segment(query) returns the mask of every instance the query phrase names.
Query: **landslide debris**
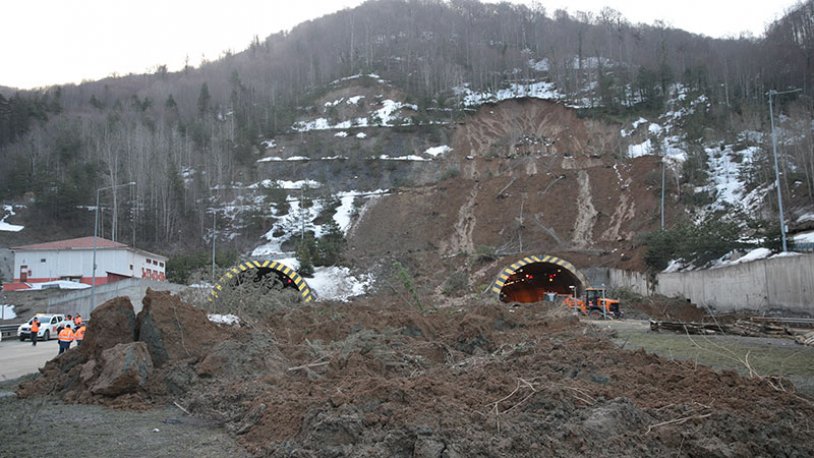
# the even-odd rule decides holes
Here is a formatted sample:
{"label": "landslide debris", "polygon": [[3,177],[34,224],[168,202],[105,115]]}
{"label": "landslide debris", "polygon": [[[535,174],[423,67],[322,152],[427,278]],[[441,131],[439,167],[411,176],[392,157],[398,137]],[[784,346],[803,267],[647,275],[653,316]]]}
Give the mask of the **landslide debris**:
{"label": "landslide debris", "polygon": [[[811,456],[814,452],[814,431],[810,425],[814,404],[785,381],[756,377],[747,379],[731,371],[717,371],[688,362],[672,361],[641,351],[622,351],[600,332],[557,307],[541,304],[512,308],[499,305],[473,305],[420,312],[384,297],[348,304],[296,305],[275,311],[253,326],[236,329],[213,326],[200,311],[170,295],[149,292],[131,343],[98,344],[101,354],[83,348],[71,351],[47,364],[39,378],[20,387],[21,396],[52,393],[66,400],[135,407],[177,402],[193,414],[222,424],[251,453],[258,456],[388,456],[423,457],[600,455],[605,456]],[[142,384],[141,373],[119,370],[109,357],[129,350],[133,368],[153,367]],[[130,389],[98,389],[108,371],[121,374]],[[128,303],[121,301],[98,310],[126,316]]]}

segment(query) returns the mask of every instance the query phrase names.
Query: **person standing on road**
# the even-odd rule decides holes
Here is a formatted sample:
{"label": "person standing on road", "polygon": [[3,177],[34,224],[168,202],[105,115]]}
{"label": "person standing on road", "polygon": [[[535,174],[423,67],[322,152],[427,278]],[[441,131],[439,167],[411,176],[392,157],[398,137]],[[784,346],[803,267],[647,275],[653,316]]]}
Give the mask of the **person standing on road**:
{"label": "person standing on road", "polygon": [[84,338],[85,333],[86,329],[86,325],[81,323],[80,324],[77,330],[75,331],[74,336],[74,340],[76,341],[77,347],[81,345]]}
{"label": "person standing on road", "polygon": [[66,325],[58,334],[59,347],[59,351],[58,355],[63,353],[69,349],[71,343],[74,339],[74,333],[70,326]]}
{"label": "person standing on road", "polygon": [[38,338],[39,328],[40,330],[40,324],[38,318],[34,317],[31,323],[30,334],[30,335],[32,342],[32,346],[36,346]]}

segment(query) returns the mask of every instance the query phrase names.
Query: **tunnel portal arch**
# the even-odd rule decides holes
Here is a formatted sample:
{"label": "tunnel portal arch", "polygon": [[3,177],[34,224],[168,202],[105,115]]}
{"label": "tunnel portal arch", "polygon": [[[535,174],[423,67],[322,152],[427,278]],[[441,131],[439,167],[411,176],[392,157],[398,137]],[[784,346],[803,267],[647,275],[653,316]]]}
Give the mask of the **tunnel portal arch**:
{"label": "tunnel portal arch", "polygon": [[270,274],[276,274],[284,283],[285,287],[294,288],[298,290],[301,298],[304,302],[310,302],[316,299],[315,294],[302,277],[292,268],[280,262],[267,260],[265,261],[247,261],[239,264],[229,269],[218,281],[210,292],[209,301],[211,302],[218,298],[221,292],[230,289],[240,282],[245,281],[250,278],[258,279]]}
{"label": "tunnel portal arch", "polygon": [[[569,262],[558,257],[547,255],[541,256],[530,256],[519,260],[503,269],[498,275],[492,287],[492,292],[496,294],[501,302],[517,302],[526,303],[543,301],[547,292],[562,295],[575,294],[579,295],[589,284],[585,275]],[[575,291],[569,287],[574,286]]]}

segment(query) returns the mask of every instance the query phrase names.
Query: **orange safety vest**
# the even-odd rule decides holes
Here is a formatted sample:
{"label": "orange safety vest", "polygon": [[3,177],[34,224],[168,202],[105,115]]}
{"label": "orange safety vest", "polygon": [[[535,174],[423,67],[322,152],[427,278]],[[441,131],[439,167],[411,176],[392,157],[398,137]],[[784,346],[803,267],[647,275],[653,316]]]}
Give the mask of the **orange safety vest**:
{"label": "orange safety vest", "polygon": [[58,340],[62,342],[72,342],[74,339],[74,333],[70,327],[67,326],[60,331],[58,335]]}
{"label": "orange safety vest", "polygon": [[84,339],[84,335],[86,330],[86,326],[81,326],[74,334],[74,340],[78,341],[82,341]]}
{"label": "orange safety vest", "polygon": [[33,321],[31,324],[31,332],[34,333],[38,333],[39,329],[39,321]]}

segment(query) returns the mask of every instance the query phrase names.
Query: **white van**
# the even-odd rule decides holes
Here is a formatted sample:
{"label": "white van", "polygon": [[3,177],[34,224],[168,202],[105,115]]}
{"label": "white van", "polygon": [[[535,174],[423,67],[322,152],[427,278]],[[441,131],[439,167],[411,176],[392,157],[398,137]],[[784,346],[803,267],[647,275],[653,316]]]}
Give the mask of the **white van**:
{"label": "white van", "polygon": [[[37,333],[39,340],[49,340],[58,336],[58,327],[64,326],[65,318],[63,314],[36,314],[35,317],[40,321],[40,328],[38,334]],[[27,338],[31,338],[31,324],[34,317],[32,317],[28,322],[21,325],[18,328],[17,334],[20,340],[23,341]]]}

